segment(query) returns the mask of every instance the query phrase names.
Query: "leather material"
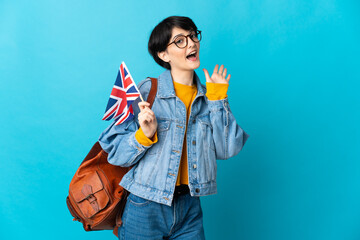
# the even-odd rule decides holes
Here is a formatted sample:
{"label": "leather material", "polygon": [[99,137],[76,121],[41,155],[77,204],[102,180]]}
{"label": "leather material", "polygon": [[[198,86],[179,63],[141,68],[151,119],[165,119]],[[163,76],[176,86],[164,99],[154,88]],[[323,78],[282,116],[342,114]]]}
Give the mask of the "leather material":
{"label": "leather material", "polygon": [[151,80],[152,85],[151,86],[150,92],[147,99],[147,102],[151,103],[151,107],[150,105],[151,108],[152,104],[154,101],[156,94],[157,90],[156,92],[157,88],[157,79],[155,78],[150,78]]}
{"label": "leather material", "polygon": [[[70,183],[69,192],[66,202],[69,210],[75,221],[79,221],[83,224],[83,228],[87,231],[113,229],[116,236],[118,227],[122,224],[121,216],[124,209],[129,192],[121,186],[119,184],[122,178],[132,167],[121,167],[110,164],[107,160],[108,154],[103,150],[98,142],[96,142],[77,170]],[[150,104],[151,109],[157,90],[157,78],[151,78],[152,84],[150,92],[147,100]]]}

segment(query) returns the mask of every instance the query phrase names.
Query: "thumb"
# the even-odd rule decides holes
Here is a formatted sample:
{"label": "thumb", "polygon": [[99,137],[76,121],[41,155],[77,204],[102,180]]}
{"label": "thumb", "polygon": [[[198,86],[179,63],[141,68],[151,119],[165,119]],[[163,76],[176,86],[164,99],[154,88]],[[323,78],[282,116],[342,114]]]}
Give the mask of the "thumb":
{"label": "thumb", "polygon": [[140,102],[138,104],[140,111],[144,110],[144,109],[150,105],[150,104],[144,101]]}
{"label": "thumb", "polygon": [[212,82],[212,81],[207,70],[204,68],[203,69],[205,76],[207,82]]}

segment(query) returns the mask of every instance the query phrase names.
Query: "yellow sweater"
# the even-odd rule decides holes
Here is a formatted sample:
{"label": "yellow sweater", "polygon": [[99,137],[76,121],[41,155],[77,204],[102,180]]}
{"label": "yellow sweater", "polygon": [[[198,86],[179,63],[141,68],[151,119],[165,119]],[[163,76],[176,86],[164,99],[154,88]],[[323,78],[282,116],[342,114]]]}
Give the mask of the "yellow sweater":
{"label": "yellow sweater", "polygon": [[[190,86],[178,83],[173,81],[174,85],[175,92],[176,94],[184,104],[186,108],[187,114],[187,121],[188,121],[191,110],[191,104],[196,96],[197,92],[197,88],[196,85],[194,85]],[[176,184],[176,186],[183,184],[188,184],[188,175],[187,152],[186,141],[187,123],[186,125],[185,132],[182,151],[182,155],[180,163],[179,168]]]}
{"label": "yellow sweater", "polygon": [[[191,111],[191,105],[197,93],[196,85],[190,86],[178,83],[173,81],[174,85],[175,92],[176,94],[184,104],[186,108],[187,112],[187,121]],[[206,82],[207,91],[206,95],[209,100],[219,100],[223,99],[227,97],[228,84],[212,83]],[[188,163],[187,159],[186,136],[186,130],[185,132],[184,141],[183,146],[182,155],[177,178],[176,186],[183,184],[188,184]],[[157,133],[150,139],[146,137],[140,127],[136,133],[135,132],[135,137],[139,143],[145,146],[149,146],[157,142]]]}

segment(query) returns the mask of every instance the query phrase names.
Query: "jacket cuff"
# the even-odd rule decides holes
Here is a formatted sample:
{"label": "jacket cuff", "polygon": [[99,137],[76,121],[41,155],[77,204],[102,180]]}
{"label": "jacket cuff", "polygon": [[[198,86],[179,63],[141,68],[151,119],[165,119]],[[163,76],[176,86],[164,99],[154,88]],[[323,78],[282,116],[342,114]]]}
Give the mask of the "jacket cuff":
{"label": "jacket cuff", "polygon": [[229,107],[228,98],[226,97],[225,99],[217,100],[209,100],[208,103],[209,110],[212,112],[215,112],[220,111],[224,109],[227,111],[230,111]]}

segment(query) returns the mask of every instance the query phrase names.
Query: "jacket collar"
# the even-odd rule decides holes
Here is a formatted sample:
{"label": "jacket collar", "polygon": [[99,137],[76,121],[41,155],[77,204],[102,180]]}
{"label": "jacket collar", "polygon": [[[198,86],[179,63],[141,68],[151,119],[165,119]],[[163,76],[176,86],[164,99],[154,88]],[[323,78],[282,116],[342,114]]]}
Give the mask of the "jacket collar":
{"label": "jacket collar", "polygon": [[[157,95],[159,98],[163,98],[174,97],[176,96],[175,92],[172,78],[170,70],[165,70],[158,78],[158,90]],[[206,92],[205,91],[205,87],[201,84],[200,80],[195,71],[194,72],[194,78],[196,83],[197,89],[197,96],[204,96]]]}

